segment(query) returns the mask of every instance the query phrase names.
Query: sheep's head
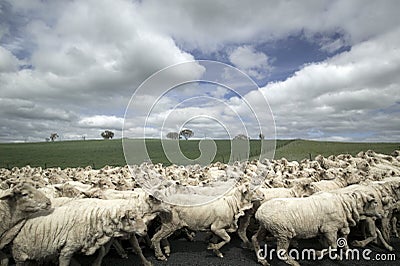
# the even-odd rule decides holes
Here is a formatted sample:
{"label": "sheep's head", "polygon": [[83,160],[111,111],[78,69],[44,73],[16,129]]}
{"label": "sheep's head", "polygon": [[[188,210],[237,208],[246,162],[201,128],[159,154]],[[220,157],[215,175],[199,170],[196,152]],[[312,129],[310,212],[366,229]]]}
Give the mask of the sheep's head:
{"label": "sheep's head", "polygon": [[121,233],[135,233],[141,236],[146,235],[147,231],[147,227],[144,221],[142,216],[144,216],[136,209],[129,209],[124,211],[119,215],[118,219],[114,220],[115,223],[118,224],[119,229]]}
{"label": "sheep's head", "polygon": [[0,200],[7,200],[13,202],[13,204],[17,209],[15,210],[24,213],[33,213],[38,211],[50,209],[51,203],[49,199],[41,192],[36,189],[28,183],[21,183],[9,189],[4,193],[0,196]]}

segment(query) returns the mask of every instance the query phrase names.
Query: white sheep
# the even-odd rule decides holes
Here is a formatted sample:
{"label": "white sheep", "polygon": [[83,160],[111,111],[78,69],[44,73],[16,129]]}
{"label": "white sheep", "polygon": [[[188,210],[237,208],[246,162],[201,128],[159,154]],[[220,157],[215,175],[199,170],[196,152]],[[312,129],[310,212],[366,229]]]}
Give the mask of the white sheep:
{"label": "white sheep", "polygon": [[[74,253],[79,251],[87,255],[93,254],[97,249],[101,248],[114,237],[119,237],[129,233],[145,234],[147,229],[145,224],[142,219],[142,214],[132,202],[127,200],[78,199],[72,201],[54,209],[46,215],[34,217],[28,220],[15,238],[12,243],[12,254],[18,266],[29,260],[44,260],[53,258],[59,256],[58,260],[60,266],[68,266]],[[100,266],[101,260],[97,261]]]}
{"label": "white sheep", "polygon": [[[1,219],[0,228],[0,250],[13,239],[18,231],[18,230],[29,217],[36,212],[49,209],[51,205],[50,200],[45,195],[26,183],[20,183],[10,189],[0,191],[0,221]],[[0,251],[0,256],[2,263],[7,264],[7,257]]]}

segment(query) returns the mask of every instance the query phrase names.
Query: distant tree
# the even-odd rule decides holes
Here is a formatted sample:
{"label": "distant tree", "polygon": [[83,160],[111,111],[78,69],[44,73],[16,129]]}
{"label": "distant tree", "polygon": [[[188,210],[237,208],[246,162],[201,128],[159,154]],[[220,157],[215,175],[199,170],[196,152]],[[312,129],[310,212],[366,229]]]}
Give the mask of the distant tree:
{"label": "distant tree", "polygon": [[186,141],[189,138],[194,136],[194,132],[192,130],[188,129],[183,129],[185,130],[180,131],[179,135],[185,138]]}
{"label": "distant tree", "polygon": [[60,136],[56,133],[51,133],[50,135],[50,139],[52,142],[56,141],[54,140]]}
{"label": "distant tree", "polygon": [[106,130],[102,132],[101,135],[103,138],[104,139],[112,139],[114,137],[114,133],[112,131]]}
{"label": "distant tree", "polygon": [[261,140],[265,139],[265,137],[263,133],[260,133],[259,136],[260,141]]}
{"label": "distant tree", "polygon": [[235,140],[249,140],[250,139],[247,135],[243,134],[239,134],[235,136],[234,139]]}
{"label": "distant tree", "polygon": [[166,136],[167,138],[176,140],[179,139],[179,133],[175,132],[169,132]]}

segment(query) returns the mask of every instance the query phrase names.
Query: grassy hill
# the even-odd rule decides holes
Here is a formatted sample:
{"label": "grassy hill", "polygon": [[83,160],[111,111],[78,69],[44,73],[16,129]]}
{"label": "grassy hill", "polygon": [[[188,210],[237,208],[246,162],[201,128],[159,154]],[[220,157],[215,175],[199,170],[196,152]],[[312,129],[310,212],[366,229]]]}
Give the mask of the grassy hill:
{"label": "grassy hill", "polygon": [[[106,165],[110,165],[117,166],[126,164],[123,152],[121,139],[115,140],[96,140],[31,143],[6,143],[0,144],[0,167],[10,168],[15,166],[19,167],[27,165],[46,167],[71,167],[86,166],[90,165],[95,168],[100,168]],[[355,143],[333,142],[326,142],[302,140],[277,140],[276,145],[275,160],[284,157],[290,160],[301,160],[305,158],[313,158],[319,154],[326,156],[347,153],[354,155],[361,151],[365,151],[369,149],[382,153],[389,154],[396,149],[400,149],[400,143]],[[166,165],[169,164],[162,150],[161,141],[156,139],[146,141],[147,148],[154,164],[160,162]],[[180,141],[180,146],[183,153],[189,158],[194,159],[198,157],[200,153],[198,147],[199,140],[190,140],[186,141]],[[230,140],[216,140],[217,148],[217,154],[214,161],[228,162],[230,154]],[[260,141],[253,139],[250,143],[250,155],[253,159],[259,154],[260,146]]]}

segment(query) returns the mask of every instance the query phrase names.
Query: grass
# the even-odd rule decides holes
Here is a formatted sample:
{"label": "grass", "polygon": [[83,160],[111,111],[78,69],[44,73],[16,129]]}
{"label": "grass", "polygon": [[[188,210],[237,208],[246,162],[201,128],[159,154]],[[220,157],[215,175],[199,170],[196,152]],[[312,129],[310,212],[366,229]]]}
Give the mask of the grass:
{"label": "grass", "polygon": [[319,141],[299,140],[295,140],[282,147],[277,149],[275,154],[275,158],[280,158],[284,157],[289,160],[295,160],[299,161],[305,158],[312,159],[319,154],[327,157],[331,155],[346,154],[350,154],[354,156],[361,151],[373,150],[376,152],[386,154],[391,154],[395,150],[400,150],[400,143],[364,143],[342,142],[325,142]]}
{"label": "grass", "polygon": [[[100,168],[106,165],[119,166],[126,164],[120,139],[114,140],[99,140],[51,142],[33,143],[4,143],[0,144],[0,167],[4,168],[19,167],[30,165],[34,167],[59,167],[63,168],[70,167],[84,167],[89,165],[95,168]],[[276,144],[275,159],[284,157],[289,160],[295,160],[299,161],[306,158],[313,158],[320,153],[324,156],[335,155],[345,153],[355,155],[359,152],[371,149],[379,153],[389,154],[396,149],[400,149],[400,143],[355,143],[333,142],[326,142],[302,140],[277,140]],[[157,139],[146,140],[146,146],[153,163],[161,162],[167,166],[169,163],[162,149],[161,141]],[[198,146],[200,140],[191,140],[185,141],[179,141],[180,148],[184,155],[191,159],[197,158],[200,154]],[[230,156],[231,144],[231,140],[216,140],[217,152],[214,161],[228,162]],[[260,151],[260,141],[253,139],[250,143],[250,158],[256,158]],[[239,154],[235,160],[246,158],[246,154]],[[268,145],[272,144],[268,141]]]}
{"label": "grass", "polygon": [[46,167],[59,167],[63,168],[70,167],[86,166],[90,165],[95,168],[99,168],[105,165],[124,165],[125,161],[123,153],[121,140],[99,141],[101,140],[92,140],[90,141],[72,141],[54,142],[32,143],[0,144],[0,167],[20,167],[26,165]]}

